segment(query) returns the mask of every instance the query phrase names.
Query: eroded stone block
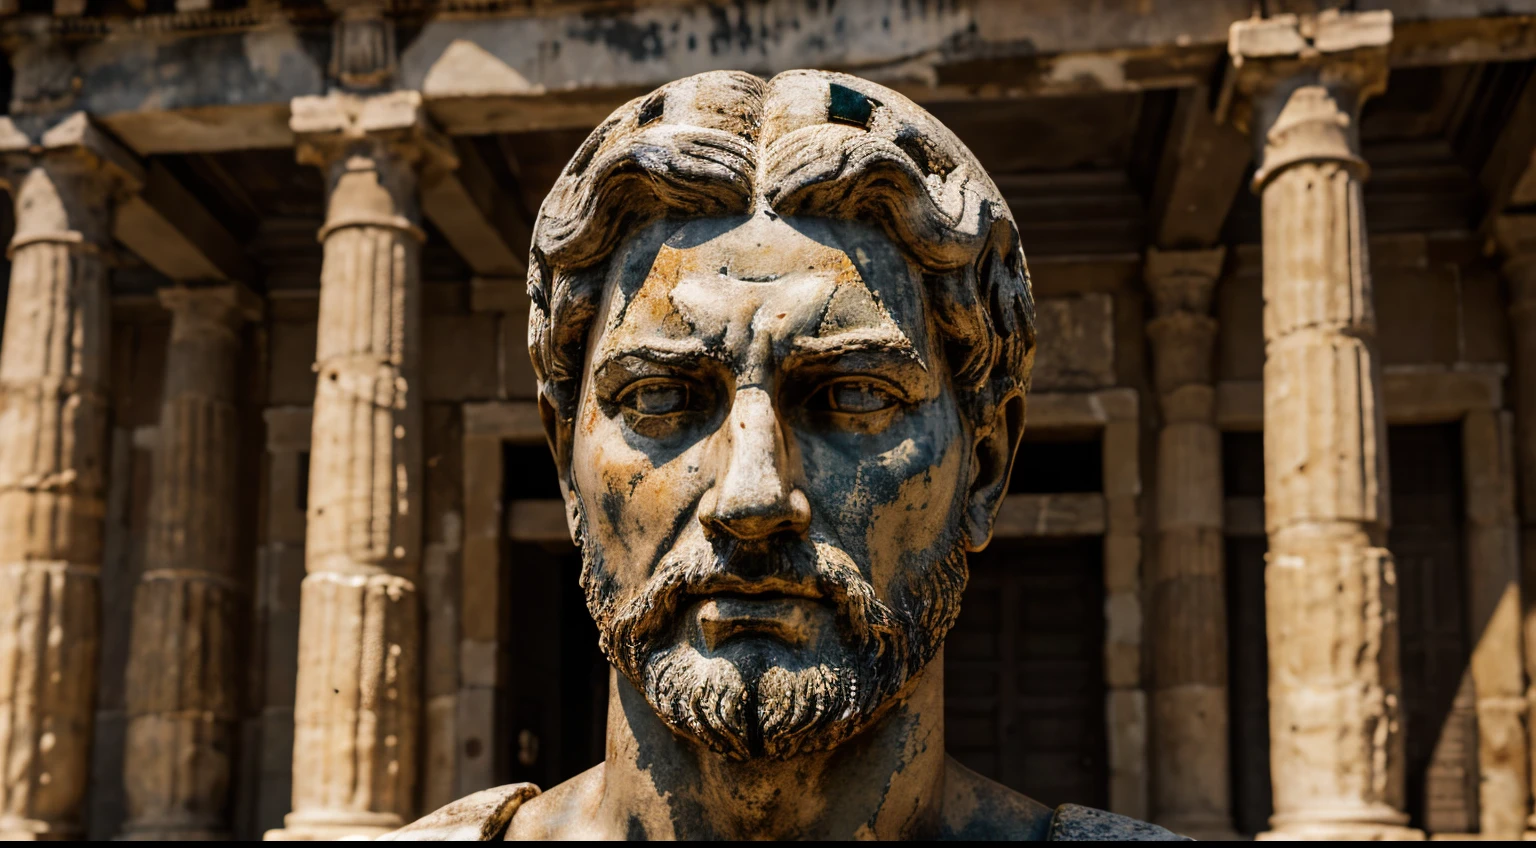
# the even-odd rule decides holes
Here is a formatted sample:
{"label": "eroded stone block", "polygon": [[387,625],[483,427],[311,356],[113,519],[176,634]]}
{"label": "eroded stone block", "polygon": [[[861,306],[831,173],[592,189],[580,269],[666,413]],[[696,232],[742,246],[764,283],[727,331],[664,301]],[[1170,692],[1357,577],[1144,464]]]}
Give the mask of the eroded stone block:
{"label": "eroded stone block", "polygon": [[1039,390],[1091,389],[1115,385],[1115,337],[1113,296],[1103,293],[1091,293],[1070,297],[1043,299],[1037,303],[1037,334],[1041,342],[1037,355],[1033,384]]}

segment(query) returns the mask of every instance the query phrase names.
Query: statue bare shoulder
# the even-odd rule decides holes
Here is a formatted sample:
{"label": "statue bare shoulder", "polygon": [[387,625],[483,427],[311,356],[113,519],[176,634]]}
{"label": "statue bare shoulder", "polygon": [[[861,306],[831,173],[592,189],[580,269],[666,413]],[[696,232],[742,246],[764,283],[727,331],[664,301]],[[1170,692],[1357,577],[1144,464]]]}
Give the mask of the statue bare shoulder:
{"label": "statue bare shoulder", "polygon": [[[405,828],[382,838],[388,841],[495,841],[587,840],[604,838],[596,822],[602,792],[603,768],[600,764],[542,794],[530,784],[514,784],[483,791],[452,803]],[[1022,794],[978,774],[951,759],[948,763],[942,818],[936,838],[948,841],[1163,841],[1185,840],[1165,829],[1116,814],[1077,805],[1063,805],[1054,811]],[[625,838],[648,839],[646,824],[633,816],[625,825]]]}

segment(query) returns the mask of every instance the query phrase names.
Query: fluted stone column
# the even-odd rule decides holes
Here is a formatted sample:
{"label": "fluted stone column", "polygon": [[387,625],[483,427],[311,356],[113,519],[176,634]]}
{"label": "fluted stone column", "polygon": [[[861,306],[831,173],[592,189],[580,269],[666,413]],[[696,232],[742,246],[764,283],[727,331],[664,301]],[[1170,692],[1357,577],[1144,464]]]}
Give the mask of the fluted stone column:
{"label": "fluted stone column", "polygon": [[1470,671],[1476,701],[1479,833],[1486,838],[1519,839],[1525,829],[1530,793],[1523,656],[1518,525],[1516,521],[1512,417],[1508,412],[1490,409],[1469,412],[1462,425],[1466,502],[1466,555],[1469,617],[1473,642]]}
{"label": "fluted stone column", "polygon": [[238,500],[236,379],[242,322],[259,317],[259,303],[243,286],[222,286],[162,289],[159,298],[172,315],[157,446],[154,451],[145,568],[135,593],[126,691],[127,715],[124,785],[128,805],[123,837],[148,840],[228,838],[229,793],[238,716],[237,615],[242,589],[234,574]]}
{"label": "fluted stone column", "polygon": [[1202,839],[1232,838],[1228,728],[1227,646],[1220,430],[1216,426],[1213,367],[1217,324],[1209,313],[1225,250],[1219,249],[1194,251],[1149,251],[1144,272],[1156,315],[1147,325],[1162,419],[1157,458],[1158,557],[1148,583],[1151,606],[1152,803],[1154,820],[1176,832]]}
{"label": "fluted stone column", "polygon": [[420,617],[417,590],[421,538],[421,387],[419,377],[419,253],[423,239],[416,199],[417,168],[448,150],[426,124],[418,92],[400,92],[366,99],[340,95],[294,101],[292,125],[300,141],[299,159],[324,169],[328,190],[317,346],[318,385],[313,408],[305,578],[302,589],[293,768],[293,809],[274,838],[320,838],[381,832],[404,824],[414,812],[419,704]]}
{"label": "fluted stone column", "polygon": [[1230,43],[1238,90],[1247,97],[1258,165],[1253,188],[1261,195],[1263,222],[1265,509],[1269,549],[1266,574],[1274,838],[1411,838],[1422,835],[1406,828],[1404,742],[1401,718],[1396,578],[1386,542],[1389,519],[1385,422],[1361,187],[1368,171],[1359,151],[1358,118],[1365,97],[1384,88],[1392,15],[1326,13],[1300,23],[1293,15],[1234,24]]}
{"label": "fluted stone column", "polygon": [[94,716],[100,608],[99,589],[104,508],[105,437],[108,412],[108,259],[113,192],[134,186],[141,174],[130,156],[92,128],[83,114],[74,114],[34,140],[25,136],[7,119],[0,121],[0,145],[15,206],[16,228],[10,247],[12,266],[3,346],[0,350],[0,838],[80,838]]}
{"label": "fluted stone column", "polygon": [[[1525,693],[1528,717],[1536,714],[1536,216],[1521,215],[1500,217],[1495,228],[1504,257],[1503,274],[1509,285],[1513,368],[1512,383],[1515,412],[1513,453],[1518,481],[1518,510],[1525,674],[1529,683]],[[1527,772],[1529,778],[1536,782],[1536,745],[1528,745],[1530,756]],[[1527,832],[1536,830],[1536,814],[1527,819]]]}

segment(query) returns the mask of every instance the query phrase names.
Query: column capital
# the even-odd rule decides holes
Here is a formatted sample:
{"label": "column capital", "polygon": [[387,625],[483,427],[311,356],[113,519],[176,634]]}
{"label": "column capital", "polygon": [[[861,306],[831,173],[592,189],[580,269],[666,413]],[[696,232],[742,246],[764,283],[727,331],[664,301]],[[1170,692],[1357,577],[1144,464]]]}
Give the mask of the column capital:
{"label": "column capital", "polygon": [[1215,282],[1219,278],[1225,257],[1225,246],[1201,250],[1164,250],[1149,248],[1143,267],[1144,278],[1154,301],[1155,316],[1164,317],[1179,312],[1188,312],[1198,315],[1207,315],[1210,311]]}
{"label": "column capital", "polygon": [[451,142],[433,126],[425,111],[421,92],[402,90],[382,94],[362,95],[341,92],[295,98],[291,103],[290,128],[296,137],[298,161],[325,168],[343,157],[371,146],[373,154],[386,153],[413,165],[428,164],[451,168],[457,165]]}
{"label": "column capital", "polygon": [[6,162],[6,181],[13,184],[19,176],[16,172],[47,161],[67,160],[77,162],[86,169],[100,171],[127,192],[137,191],[144,183],[145,169],[135,155],[97,127],[85,112],[73,112],[53,120],[20,116],[0,116],[0,158]]}
{"label": "column capital", "polygon": [[1218,106],[1217,115],[1252,135],[1258,167],[1253,186],[1256,191],[1284,167],[1303,162],[1329,161],[1344,164],[1364,179],[1367,167],[1359,152],[1358,116],[1365,99],[1385,89],[1388,72],[1387,54],[1394,30],[1391,11],[1346,13],[1330,10],[1314,15],[1283,14],[1263,19],[1234,22],[1229,31],[1229,69]]}
{"label": "column capital", "polygon": [[94,125],[85,112],[74,112],[55,122],[39,118],[0,117],[0,181],[10,192],[17,212],[15,232],[9,246],[10,253],[29,244],[43,242],[66,245],[78,250],[104,250],[111,244],[111,204],[143,188],[146,173],[136,157]]}
{"label": "column capital", "polygon": [[319,234],[321,241],[338,229],[357,226],[379,226],[407,234],[421,243],[426,235],[419,225],[418,170],[428,167],[452,169],[458,165],[450,142],[430,124],[419,91],[400,91],[368,96],[343,93],[295,98],[292,102],[290,126],[296,136],[298,162],[320,167],[326,174],[328,204],[326,221]]}
{"label": "column capital", "polygon": [[162,306],[173,315],[173,333],[178,324],[215,324],[232,331],[244,322],[260,320],[263,313],[263,301],[242,283],[203,286],[178,285],[159,288],[157,296]]}

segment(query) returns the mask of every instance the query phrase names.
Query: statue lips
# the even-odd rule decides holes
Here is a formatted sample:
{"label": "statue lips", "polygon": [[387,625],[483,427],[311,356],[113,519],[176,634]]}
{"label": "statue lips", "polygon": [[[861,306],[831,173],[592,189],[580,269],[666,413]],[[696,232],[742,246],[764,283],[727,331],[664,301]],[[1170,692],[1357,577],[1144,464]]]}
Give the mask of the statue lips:
{"label": "statue lips", "polygon": [[706,649],[712,652],[731,639],[741,636],[754,635],[774,638],[792,647],[802,647],[810,643],[825,619],[831,616],[831,602],[811,583],[801,583],[780,578],[752,581],[722,575],[691,595],[697,623]]}

